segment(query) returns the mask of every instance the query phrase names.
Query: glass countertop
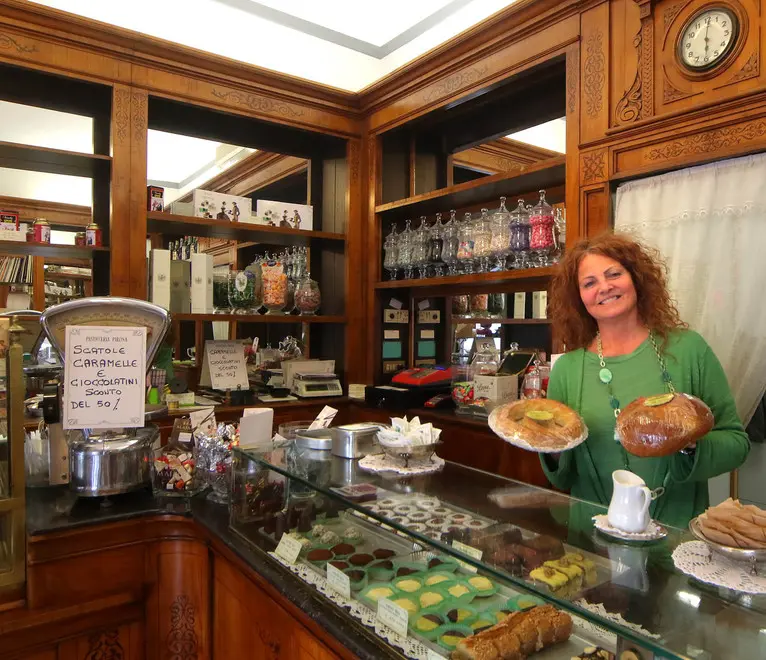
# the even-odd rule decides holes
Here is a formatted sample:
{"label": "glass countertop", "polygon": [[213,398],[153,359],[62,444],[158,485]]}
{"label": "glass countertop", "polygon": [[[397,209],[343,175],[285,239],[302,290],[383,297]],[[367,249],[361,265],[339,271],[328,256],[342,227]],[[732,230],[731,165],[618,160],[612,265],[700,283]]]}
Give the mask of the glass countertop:
{"label": "glass countertop", "polygon": [[[592,516],[607,513],[607,508],[559,493],[449,462],[436,474],[403,477],[392,473],[376,474],[359,470],[358,462],[329,456],[329,452],[300,450],[291,445],[279,450],[236,449],[238,454],[304,485],[340,503],[342,507],[357,511],[416,539],[419,543],[453,555],[495,577],[549,601],[665,657],[698,658],[763,658],[766,645],[766,596],[753,596],[702,583],[676,570],[671,555],[676,546],[693,538],[687,531],[666,526],[667,536],[659,542],[626,545],[603,535],[594,528]],[[396,496],[433,497],[475,516],[497,522],[501,530],[503,525],[521,528],[524,534],[541,534],[562,541],[569,551],[581,550],[593,556],[600,575],[599,585],[575,593],[574,599],[551,593],[543,584],[513,575],[491,556],[477,560],[442,541],[397,523],[395,519],[370,505],[376,502],[355,502],[337,491],[347,484],[371,484]],[[601,602],[607,612],[617,613],[631,625],[605,617],[592,607]],[[312,463],[331,464],[324,469],[301,469]],[[333,475],[342,475],[342,480],[333,481]],[[583,605],[583,597],[591,606]]]}

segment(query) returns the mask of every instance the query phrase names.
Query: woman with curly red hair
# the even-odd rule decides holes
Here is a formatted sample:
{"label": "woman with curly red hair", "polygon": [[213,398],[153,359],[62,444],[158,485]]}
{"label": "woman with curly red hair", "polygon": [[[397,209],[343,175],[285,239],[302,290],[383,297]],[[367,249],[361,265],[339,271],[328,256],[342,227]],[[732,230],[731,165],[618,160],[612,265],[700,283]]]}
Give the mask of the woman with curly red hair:
{"label": "woman with curly red hair", "polygon": [[[741,423],[722,366],[702,336],[686,328],[667,290],[664,265],[658,254],[627,237],[610,234],[580,242],[566,253],[552,282],[549,312],[555,328],[569,352],[559,358],[551,373],[548,396],[580,412],[590,432],[585,443],[558,456],[540,454],[543,467],[551,483],[579,498],[608,505],[612,494],[612,471],[626,468],[642,477],[650,489],[664,489],[652,506],[652,517],[681,528],[708,507],[708,479],[741,466],[749,452],[749,441]],[[618,410],[638,397],[664,393],[668,377],[677,390],[697,396],[707,404],[714,414],[715,426],[696,446],[669,457],[641,458],[628,454],[616,438],[615,423]]]}

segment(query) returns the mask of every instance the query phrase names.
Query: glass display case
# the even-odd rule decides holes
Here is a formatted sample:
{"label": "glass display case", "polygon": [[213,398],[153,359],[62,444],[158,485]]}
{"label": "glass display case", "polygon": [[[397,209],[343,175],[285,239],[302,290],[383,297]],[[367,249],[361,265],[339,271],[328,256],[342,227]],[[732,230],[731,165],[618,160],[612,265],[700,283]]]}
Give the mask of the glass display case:
{"label": "glass display case", "polygon": [[[591,517],[607,512],[604,507],[449,462],[438,472],[420,476],[362,472],[357,462],[331,456],[330,451],[302,450],[290,442],[269,450],[237,449],[234,470],[230,527],[251,544],[271,553],[272,558],[327,597],[328,607],[338,606],[370,635],[382,636],[391,646],[391,657],[433,658],[449,657],[454,646],[528,607],[550,605],[534,612],[543,619],[562,611],[572,623],[571,636],[538,652],[541,659],[600,657],[584,654],[586,648],[599,647],[624,658],[761,658],[766,598],[718,589],[693,580],[675,570],[671,554],[678,544],[690,538],[685,531],[669,528],[665,539],[651,544],[622,544],[595,531]],[[380,599],[391,601],[408,613],[406,638],[375,622]],[[294,563],[274,552],[285,533],[301,545]],[[534,645],[518,655],[486,657],[537,657]],[[538,647],[550,625],[549,621],[538,628]],[[346,595],[335,591],[338,583],[351,589]],[[485,657],[457,654],[451,657]],[[619,655],[632,649],[634,655]]]}

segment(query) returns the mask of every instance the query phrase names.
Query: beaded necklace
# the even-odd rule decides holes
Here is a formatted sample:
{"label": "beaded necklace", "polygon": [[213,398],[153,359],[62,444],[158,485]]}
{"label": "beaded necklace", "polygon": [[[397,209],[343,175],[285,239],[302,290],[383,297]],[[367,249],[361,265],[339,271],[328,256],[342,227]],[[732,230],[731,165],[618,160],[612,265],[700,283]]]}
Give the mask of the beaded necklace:
{"label": "beaded necklace", "polygon": [[[615,396],[612,387],[613,374],[610,369],[606,367],[601,341],[600,332],[597,332],[597,352],[601,369],[599,372],[599,380],[606,386],[611,408],[613,409],[615,420],[620,415],[621,409],[619,400]],[[676,391],[671,378],[667,370],[665,361],[660,351],[652,332],[650,330],[649,339],[654,349],[662,374],[662,379],[671,395],[675,395]],[[615,427],[614,440],[619,443],[620,439]],[[627,464],[627,452],[626,454],[626,466]]]}

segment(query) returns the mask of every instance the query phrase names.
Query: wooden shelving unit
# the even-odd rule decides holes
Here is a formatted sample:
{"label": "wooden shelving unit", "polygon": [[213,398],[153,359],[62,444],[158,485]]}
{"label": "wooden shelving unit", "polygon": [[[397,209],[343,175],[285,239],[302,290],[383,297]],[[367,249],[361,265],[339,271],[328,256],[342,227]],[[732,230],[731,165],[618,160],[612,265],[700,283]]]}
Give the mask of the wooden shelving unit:
{"label": "wooden shelving unit", "polygon": [[554,271],[553,267],[539,268],[459,275],[434,278],[384,281],[375,284],[376,289],[443,288],[461,286],[480,286],[503,284],[525,279],[534,280],[550,278]]}
{"label": "wooden shelving unit", "polygon": [[93,178],[102,175],[108,175],[111,165],[111,157],[97,154],[89,154],[7,142],[0,142],[0,167],[14,169]]}
{"label": "wooden shelving unit", "polygon": [[147,230],[151,233],[160,233],[171,236],[181,236],[188,235],[250,242],[252,244],[260,244],[280,246],[291,246],[295,245],[310,246],[319,243],[323,247],[336,246],[343,249],[346,239],[345,234],[311,230],[300,230],[239,222],[235,223],[217,220],[159,212],[147,212]]}
{"label": "wooden shelving unit", "polygon": [[63,281],[67,280],[76,281],[80,280],[84,281],[88,281],[92,279],[92,275],[79,274],[45,270],[44,275],[45,279],[50,280],[56,280]]}
{"label": "wooden shelving unit", "polygon": [[[460,209],[478,204],[504,196],[511,198],[516,195],[527,194],[542,189],[548,189],[564,185],[565,181],[565,165],[566,159],[562,156],[528,166],[523,172],[503,173],[490,176],[392,202],[376,206],[375,212],[383,217],[395,219],[405,217],[413,218],[438,212],[444,213],[451,209]],[[514,206],[510,204],[509,211]]]}
{"label": "wooden shelving unit", "polygon": [[54,258],[60,257],[67,258],[92,259],[95,253],[109,253],[109,247],[103,246],[98,247],[35,243],[19,241],[4,241],[0,240],[0,254],[7,255],[30,255]]}
{"label": "wooden shelving unit", "polygon": [[222,322],[255,323],[271,323],[320,324],[344,324],[347,320],[345,316],[323,316],[319,315],[305,316],[282,314],[269,315],[263,314],[246,315],[242,314],[195,314],[172,314],[172,319],[176,321],[201,322],[217,321]]}

